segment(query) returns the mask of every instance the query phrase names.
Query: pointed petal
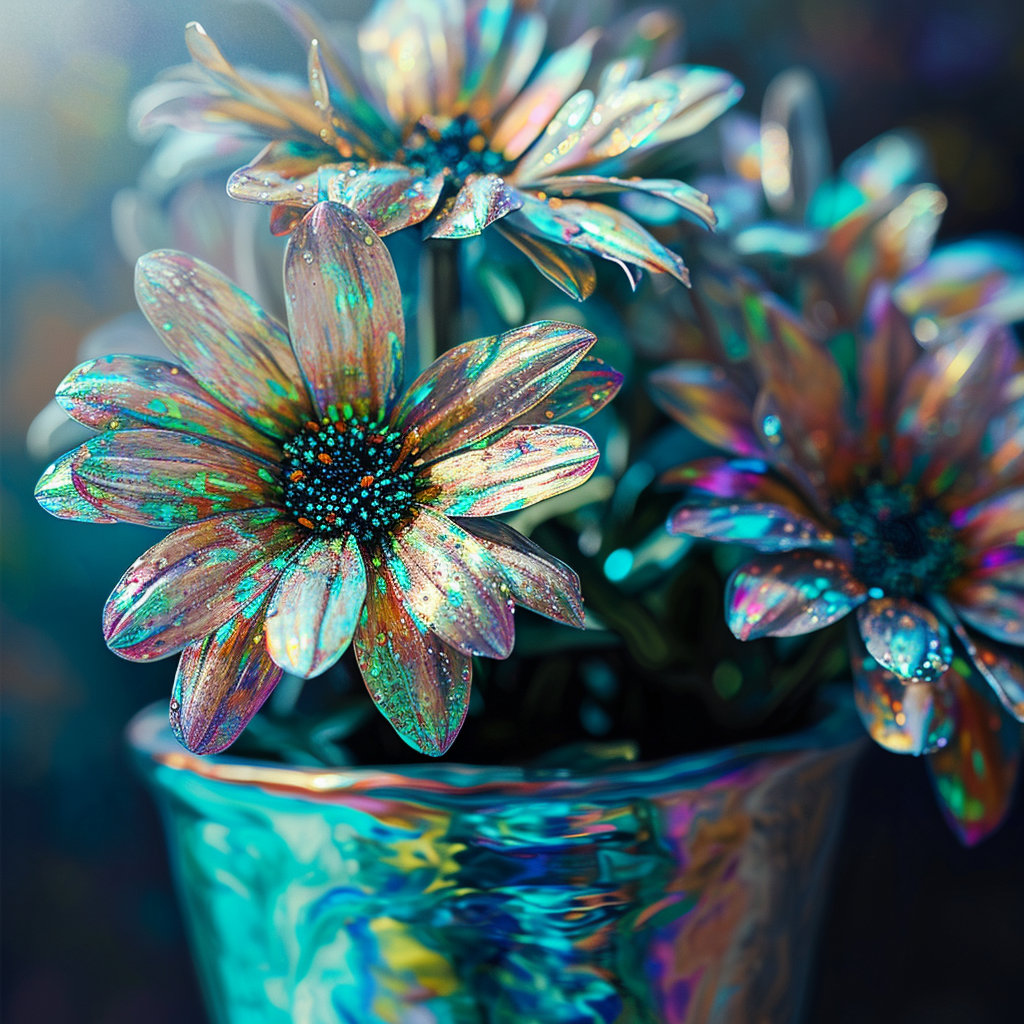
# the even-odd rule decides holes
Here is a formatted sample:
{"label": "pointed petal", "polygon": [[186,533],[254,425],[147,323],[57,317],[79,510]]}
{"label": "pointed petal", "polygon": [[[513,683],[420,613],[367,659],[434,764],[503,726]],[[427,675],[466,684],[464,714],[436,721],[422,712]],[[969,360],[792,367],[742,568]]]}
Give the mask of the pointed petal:
{"label": "pointed petal", "polygon": [[313,208],[293,234],[289,242],[285,263],[286,300],[292,344],[321,417],[332,407],[348,403],[360,414],[375,420],[389,410],[403,377],[404,331],[401,296],[392,260],[385,246],[354,212],[336,204],[324,202]]}
{"label": "pointed petal", "polygon": [[503,659],[510,653],[514,640],[513,607],[501,568],[478,541],[446,516],[419,505],[413,509],[413,517],[407,526],[393,536],[385,553],[393,579],[405,601],[407,609],[422,626],[465,654]]}
{"label": "pointed petal", "polygon": [[855,703],[865,728],[876,743],[893,753],[919,755],[941,749],[951,740],[955,727],[955,696],[941,677],[936,683],[910,683],[883,668],[868,652],[856,626],[852,624],[849,631],[851,668],[853,673]]}
{"label": "pointed petal", "polygon": [[457,524],[475,536],[501,567],[515,602],[551,619],[579,628],[584,628],[584,613],[579,578],[569,566],[550,555],[531,540],[500,521],[486,518],[458,518]]}
{"label": "pointed petal", "polygon": [[497,174],[468,175],[465,183],[456,195],[450,208],[444,208],[428,226],[425,233],[426,237],[441,238],[465,238],[480,234],[488,225],[506,216],[523,205],[523,197]]}
{"label": "pointed petal", "polygon": [[356,659],[371,698],[405,742],[422,753],[438,757],[449,748],[459,732],[468,708],[471,678],[471,660],[427,631],[423,632],[406,610],[403,599],[386,563],[382,560],[371,569],[368,580],[367,599],[352,642]]}
{"label": "pointed petal", "polygon": [[71,372],[57,388],[56,399],[68,415],[97,431],[151,428],[180,431],[230,443],[268,460],[276,461],[281,457],[278,444],[218,401],[183,368],[166,361],[139,356],[110,355],[83,363]]}
{"label": "pointed petal", "polygon": [[945,608],[941,604],[938,609],[953,629],[981,677],[989,684],[1002,706],[1018,721],[1024,722],[1024,665],[1020,648],[1004,644],[965,628],[951,607]]}
{"label": "pointed petal", "polygon": [[442,171],[430,177],[400,164],[382,163],[367,167],[344,165],[324,167],[319,174],[319,197],[351,208],[361,217],[377,235],[384,236],[425,220],[437,205],[445,184],[445,175]]}
{"label": "pointed petal", "polygon": [[496,230],[528,257],[540,273],[548,280],[576,301],[583,301],[592,294],[596,286],[596,273],[592,262],[586,254],[567,246],[550,242],[520,229],[511,216],[496,224]]}
{"label": "pointed petal", "polygon": [[953,655],[948,629],[931,611],[911,599],[902,597],[886,597],[878,599],[870,599],[858,609],[858,624],[868,652],[882,667],[911,682],[934,682],[949,668]]}
{"label": "pointed petal", "polygon": [[512,425],[543,424],[555,422],[576,425],[584,422],[611,402],[619,391],[624,380],[623,375],[605,364],[601,359],[591,356],[585,356],[563,382],[532,408],[512,421]]}
{"label": "pointed petal", "polygon": [[216,754],[230,746],[273,691],[283,673],[267,654],[264,625],[267,597],[263,593],[208,636],[185,647],[178,664],[170,707],[171,726],[178,740],[189,750],[198,754]]}
{"label": "pointed petal", "polygon": [[841,619],[865,600],[866,590],[843,562],[821,552],[799,551],[781,555],[766,555],[757,557],[737,568],[728,581],[725,601],[727,620],[731,630],[741,641],[765,636],[795,636],[819,630]]}
{"label": "pointed petal", "polygon": [[551,55],[528,87],[522,91],[497,124],[490,143],[491,148],[502,153],[506,160],[516,160],[540,134],[563,104],[578,88],[589,67],[593,48],[601,33],[592,29],[570,45]]}
{"label": "pointed petal", "polygon": [[946,681],[954,693],[956,730],[953,739],[940,750],[927,756],[928,769],[946,821],[964,845],[973,846],[996,830],[1002,823],[1010,808],[1019,768],[1021,735],[1020,726],[1006,715],[988,694],[987,685],[962,662],[963,674],[955,669],[947,673]]}
{"label": "pointed petal", "polygon": [[532,408],[564,382],[596,340],[590,332],[570,324],[544,320],[493,337],[464,343],[440,356],[410,385],[391,418],[393,428],[418,435],[418,450],[423,460],[432,460],[469,445],[493,433]]}
{"label": "pointed petal", "polygon": [[684,486],[692,496],[694,491],[721,499],[732,499],[744,505],[755,504],[766,504],[785,507],[805,518],[813,519],[813,513],[799,495],[785,482],[769,474],[767,462],[755,459],[729,459],[721,457],[707,457],[667,470],[658,481],[664,486]]}
{"label": "pointed petal", "polygon": [[222,514],[174,531],[152,547],[131,566],[114,589],[104,609],[104,636],[111,651],[129,660],[141,661],[168,656],[217,629],[275,582],[304,537],[304,531],[290,522],[284,513],[272,508]]}
{"label": "pointed petal", "polygon": [[319,675],[337,661],[349,645],[366,596],[366,579],[362,556],[355,537],[322,539],[315,536],[306,542],[283,572],[270,600],[266,619],[267,646],[270,656],[285,671],[303,678]]}
{"label": "pointed petal", "polygon": [[753,428],[753,401],[739,385],[732,380],[724,368],[712,363],[685,361],[666,366],[649,375],[649,386],[655,402],[666,412],[698,437],[715,447],[725,449],[739,456],[765,457],[765,453]]}
{"label": "pointed petal", "polygon": [[140,308],[173,354],[201,386],[263,432],[273,437],[286,437],[311,416],[311,409],[286,332],[251,299],[211,266],[180,253],[160,249],[141,258],[136,265],[135,288]]}
{"label": "pointed petal", "polygon": [[246,455],[235,448],[175,431],[143,429],[105,433],[91,439],[78,448],[71,469],[78,491],[99,508],[120,521],[169,530],[222,512],[277,504],[282,496],[276,467]]}
{"label": "pointed petal", "polygon": [[430,506],[453,515],[488,516],[511,512],[579,486],[591,477],[601,454],[588,434],[576,428],[553,425],[510,428],[483,447],[466,450],[437,461],[422,471],[421,477],[426,487],[437,487],[437,493],[429,501]]}
{"label": "pointed petal", "polygon": [[786,506],[761,502],[745,504],[725,501],[695,503],[701,499],[696,498],[672,509],[666,526],[671,534],[684,534],[720,542],[745,544],[763,552],[785,552],[803,548],[829,548],[835,544],[835,536],[827,528]]}
{"label": "pointed petal", "polygon": [[37,483],[34,494],[36,500],[45,511],[58,518],[94,523],[114,523],[120,521],[115,517],[107,514],[81,494],[73,479],[72,466],[74,459],[78,453],[77,449],[62,456],[46,469]]}
{"label": "pointed petal", "polygon": [[317,201],[318,172],[322,165],[348,168],[350,164],[328,164],[332,154],[313,150],[296,143],[276,142],[270,144],[248,164],[233,172],[228,178],[227,193],[235,199],[271,205],[285,204],[311,208]]}

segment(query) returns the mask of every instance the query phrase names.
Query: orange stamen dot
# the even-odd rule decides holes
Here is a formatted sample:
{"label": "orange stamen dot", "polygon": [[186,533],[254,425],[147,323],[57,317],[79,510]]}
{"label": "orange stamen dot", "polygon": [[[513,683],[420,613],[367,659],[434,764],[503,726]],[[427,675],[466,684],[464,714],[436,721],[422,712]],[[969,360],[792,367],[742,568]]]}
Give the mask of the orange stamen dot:
{"label": "orange stamen dot", "polygon": [[289,476],[289,480],[294,483],[304,479],[305,475],[303,471],[299,470],[294,470]]}
{"label": "orange stamen dot", "polygon": [[308,529],[312,530],[314,526],[313,522],[309,519],[305,517],[298,517],[298,523]]}
{"label": "orange stamen dot", "polygon": [[325,452],[321,452],[316,456],[320,462],[324,464],[330,464],[333,460],[330,454]]}
{"label": "orange stamen dot", "polygon": [[369,488],[373,484],[374,480],[374,475],[364,475],[360,480],[360,486],[363,488]]}
{"label": "orange stamen dot", "polygon": [[333,525],[336,521],[337,517],[335,513],[328,513],[325,517],[325,521],[329,524]]}
{"label": "orange stamen dot", "polygon": [[308,421],[305,425],[307,429],[315,433],[319,433],[320,429],[320,425],[314,421]]}

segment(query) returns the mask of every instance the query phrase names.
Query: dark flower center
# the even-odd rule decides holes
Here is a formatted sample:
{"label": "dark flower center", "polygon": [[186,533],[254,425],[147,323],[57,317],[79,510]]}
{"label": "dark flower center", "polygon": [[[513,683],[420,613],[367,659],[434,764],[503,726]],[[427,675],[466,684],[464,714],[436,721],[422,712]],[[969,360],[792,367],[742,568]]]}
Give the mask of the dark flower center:
{"label": "dark flower center", "polygon": [[384,425],[350,417],[336,419],[326,416],[320,423],[310,422],[283,445],[284,503],[300,525],[317,532],[332,535],[352,534],[364,542],[376,541],[406,516],[412,503],[414,471],[402,465],[402,434],[388,431]]}
{"label": "dark flower center", "polygon": [[432,175],[445,170],[453,184],[461,185],[469,174],[504,173],[510,164],[501,155],[488,148],[487,139],[478,123],[470,116],[463,114],[447,122],[422,120],[414,128],[406,140],[402,156],[408,165],[422,168],[425,174]]}
{"label": "dark flower center", "polygon": [[920,501],[909,488],[894,488],[874,481],[855,497],[837,506],[832,510],[854,548],[854,573],[869,587],[891,596],[912,596],[944,589],[959,574],[962,552],[947,516],[932,504]]}

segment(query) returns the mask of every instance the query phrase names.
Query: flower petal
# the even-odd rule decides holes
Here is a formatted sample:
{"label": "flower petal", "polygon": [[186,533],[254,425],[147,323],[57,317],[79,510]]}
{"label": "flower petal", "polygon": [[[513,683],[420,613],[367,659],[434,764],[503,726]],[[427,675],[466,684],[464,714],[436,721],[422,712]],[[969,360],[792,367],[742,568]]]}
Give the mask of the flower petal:
{"label": "flower petal", "polygon": [[513,219],[509,216],[496,224],[496,230],[531,260],[536,269],[547,279],[576,301],[583,301],[592,294],[596,286],[596,273],[592,262],[586,254],[567,246],[550,242],[527,231],[519,230],[509,222]]}
{"label": "flower petal", "polygon": [[[317,188],[319,169],[331,159],[331,154],[310,149],[295,143],[276,142],[270,144],[248,164],[234,171],[227,180],[227,192],[232,198],[270,205],[284,204],[311,208],[318,199]],[[350,167],[350,164],[329,164],[333,167]]]}
{"label": "flower petal", "polygon": [[465,238],[480,234],[488,225],[523,206],[523,197],[513,188],[507,185],[502,177],[496,174],[470,174],[450,205],[440,211],[433,222],[426,227],[425,236],[436,238]]}
{"label": "flower petal", "polygon": [[350,404],[358,415],[368,415],[372,421],[387,413],[403,378],[404,330],[401,296],[394,267],[387,248],[355,213],[340,205],[322,202],[309,213],[290,238],[285,263],[286,299],[292,344],[321,417],[331,408]]}
{"label": "flower petal", "polygon": [[276,509],[256,509],[223,514],[176,530],[145,552],[128,570],[111,593],[104,610],[104,636],[111,651],[129,660],[141,661],[168,656],[217,629],[275,582],[303,538],[303,531]]}
{"label": "flower petal", "polygon": [[408,610],[423,626],[463,653],[501,659],[508,656],[514,642],[512,607],[501,568],[478,541],[449,518],[423,506],[415,507],[412,521],[392,537],[385,555],[389,562],[391,576],[404,599]]}
{"label": "flower petal", "polygon": [[271,658],[287,672],[305,678],[319,675],[339,659],[350,643],[366,597],[366,578],[362,556],[355,538],[351,536],[325,539],[314,537],[307,541],[284,571],[270,598],[266,622],[267,646]]}
{"label": "flower petal", "polygon": [[278,461],[281,453],[278,444],[219,402],[184,369],[166,361],[139,356],[110,355],[83,363],[69,373],[57,388],[56,399],[68,415],[97,431],[154,428],[179,431],[230,443],[268,460]]}
{"label": "flower petal", "polygon": [[476,537],[501,567],[515,602],[551,619],[579,628],[584,628],[584,611],[579,579],[574,570],[546,552],[531,540],[500,521],[487,518],[458,518],[454,522]]}
{"label": "flower petal", "polygon": [[1024,666],[1020,649],[991,639],[968,630],[958,623],[953,627],[978,672],[990,686],[1003,707],[1018,721],[1024,722]]}
{"label": "flower petal", "polygon": [[958,529],[958,540],[971,552],[983,552],[991,549],[1017,545],[1024,536],[1024,488],[1018,488],[1000,494],[971,506],[954,510],[950,517],[952,525]]}
{"label": "flower petal", "polygon": [[1009,717],[991,697],[987,685],[961,661],[962,673],[954,668],[947,673],[946,682],[955,696],[955,736],[942,749],[928,755],[927,764],[944,816],[952,829],[964,845],[973,846],[996,830],[1009,812],[1018,772],[1020,756],[1020,726]]}
{"label": "flower petal", "polygon": [[319,176],[319,197],[348,207],[358,213],[376,234],[384,236],[425,220],[437,205],[445,184],[444,172],[428,176],[400,164],[381,163],[366,167],[355,165],[340,165],[324,167]]}
{"label": "flower petal", "polygon": [[762,502],[747,503],[706,501],[699,504],[696,498],[678,506],[669,514],[667,528],[671,534],[685,534],[719,542],[744,544],[763,552],[786,552],[806,548],[827,548],[834,545],[835,537],[827,528],[787,506]]}
{"label": "flower petal", "polygon": [[[491,120],[519,95],[523,86],[529,78],[542,54],[547,32],[547,19],[539,11],[526,9],[522,4],[514,4],[509,24],[499,43],[495,47],[495,51],[472,94],[466,97],[468,104],[468,113],[478,121]],[[471,61],[469,66],[465,86],[472,89],[476,71]],[[482,17],[493,6],[489,3],[480,8]]]}
{"label": "flower petal", "polygon": [[163,529],[174,528],[221,512],[276,504],[281,499],[277,468],[225,445],[176,431],[141,429],[126,431],[106,432],[82,444],[75,454],[71,470],[80,494],[118,520]]}
{"label": "flower petal", "polygon": [[391,416],[393,428],[418,435],[418,449],[423,460],[432,460],[469,445],[501,429],[517,417],[529,411],[565,380],[596,340],[589,331],[567,323],[542,321],[503,333],[496,337],[468,342],[440,355],[409,387]]}
{"label": "flower petal", "polygon": [[1024,587],[1001,583],[997,578],[985,578],[969,577],[957,582],[950,591],[950,599],[960,617],[969,624],[992,638],[1017,647],[1024,645]]}
{"label": "flower petal", "polygon": [[858,609],[858,624],[868,652],[882,667],[911,682],[934,682],[949,668],[953,655],[948,628],[931,611],[909,598],[901,597],[886,597],[878,599],[870,599]]}
{"label": "flower petal", "polygon": [[662,486],[685,486],[691,496],[695,491],[720,499],[732,499],[745,505],[754,503],[782,506],[806,518],[813,519],[813,513],[798,494],[785,482],[769,474],[767,462],[755,459],[729,459],[715,456],[696,460],[667,471],[658,479]]}
{"label": "flower petal", "polygon": [[453,515],[488,516],[511,512],[571,489],[585,482],[592,474],[600,458],[598,448],[586,432],[572,427],[553,425],[510,428],[483,447],[466,450],[433,463],[422,471],[421,478],[426,487],[437,487],[437,494],[429,499],[430,506]]}
{"label": "flower petal", "polygon": [[114,523],[120,521],[115,517],[107,514],[81,494],[74,481],[72,473],[72,464],[77,454],[77,449],[62,456],[46,469],[37,483],[34,494],[36,500],[45,511],[58,518],[94,523]]}
{"label": "flower petal", "polygon": [[727,620],[731,631],[742,641],[765,636],[795,636],[819,630],[841,619],[865,600],[866,590],[843,562],[821,552],[797,551],[782,555],[758,556],[733,571],[727,584],[725,601]]}
{"label": "flower petal", "polygon": [[405,742],[422,753],[438,757],[449,748],[459,732],[468,708],[471,680],[471,660],[430,633],[422,630],[406,610],[404,600],[385,561],[371,569],[368,580],[367,599],[352,642],[356,658],[371,698]]}
{"label": "flower petal", "polygon": [[211,266],[184,254],[160,249],[140,258],[136,266],[135,289],[140,308],[173,354],[201,386],[264,433],[274,437],[286,437],[310,417],[310,406],[286,332],[250,298]]}
{"label": "flower petal", "polygon": [[865,728],[876,743],[893,753],[919,755],[941,749],[951,740],[955,727],[955,697],[941,677],[936,683],[910,683],[882,667],[866,649],[857,627],[850,624],[850,656],[853,675],[855,704]]}
{"label": "flower petal", "polygon": [[651,374],[648,380],[652,396],[661,408],[698,437],[712,445],[741,456],[766,457],[753,426],[753,401],[723,367],[707,362],[683,361],[663,367]]}
{"label": "flower petal", "polygon": [[265,593],[252,601],[210,635],[185,646],[177,668],[170,707],[171,726],[178,740],[189,750],[198,754],[216,754],[231,745],[273,691],[284,673],[267,654],[264,625],[267,597]]}
{"label": "flower petal", "polygon": [[568,377],[535,406],[512,421],[512,425],[543,424],[555,422],[576,425],[586,421],[612,401],[619,391],[624,380],[623,375],[605,364],[601,359],[588,355],[582,359]]}

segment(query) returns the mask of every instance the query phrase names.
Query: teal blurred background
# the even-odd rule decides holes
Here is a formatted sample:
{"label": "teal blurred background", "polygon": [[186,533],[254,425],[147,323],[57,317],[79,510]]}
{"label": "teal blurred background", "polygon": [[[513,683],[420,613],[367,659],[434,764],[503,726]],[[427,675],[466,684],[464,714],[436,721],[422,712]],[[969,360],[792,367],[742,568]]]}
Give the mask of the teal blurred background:
{"label": "teal blurred background", "polygon": [[[194,1024],[204,1020],[170,883],[156,814],[131,772],[120,734],[134,711],[169,692],[174,662],[131,666],[105,651],[100,632],[101,605],[122,571],[154,536],[139,527],[106,528],[58,522],[35,507],[30,491],[43,466],[26,454],[25,432],[75,358],[84,334],[132,308],[131,270],[116,247],[109,213],[115,192],[133,183],[148,153],[127,131],[128,102],[160,69],[187,59],[181,30],[197,18],[236,60],[269,68],[301,71],[302,55],[290,36],[264,7],[225,0],[6,0],[0,30],[0,300],[2,612],[2,1019],[9,1024]],[[808,67],[822,83],[836,160],[889,127],[914,126],[932,146],[938,182],[951,198],[941,237],[991,230],[1024,231],[1024,4],[981,0],[687,0],[671,5],[687,19],[689,60],[723,66],[746,82],[745,108],[755,112],[769,78],[794,63]],[[811,1023],[1008,1024],[1022,1020],[1017,990],[1024,953],[1024,810],[1019,806],[1001,833],[972,852],[961,851],[938,817],[920,764],[873,749],[859,769],[833,897],[818,955]],[[320,3],[331,16],[359,18],[365,2]],[[587,4],[599,23],[612,4]]]}

